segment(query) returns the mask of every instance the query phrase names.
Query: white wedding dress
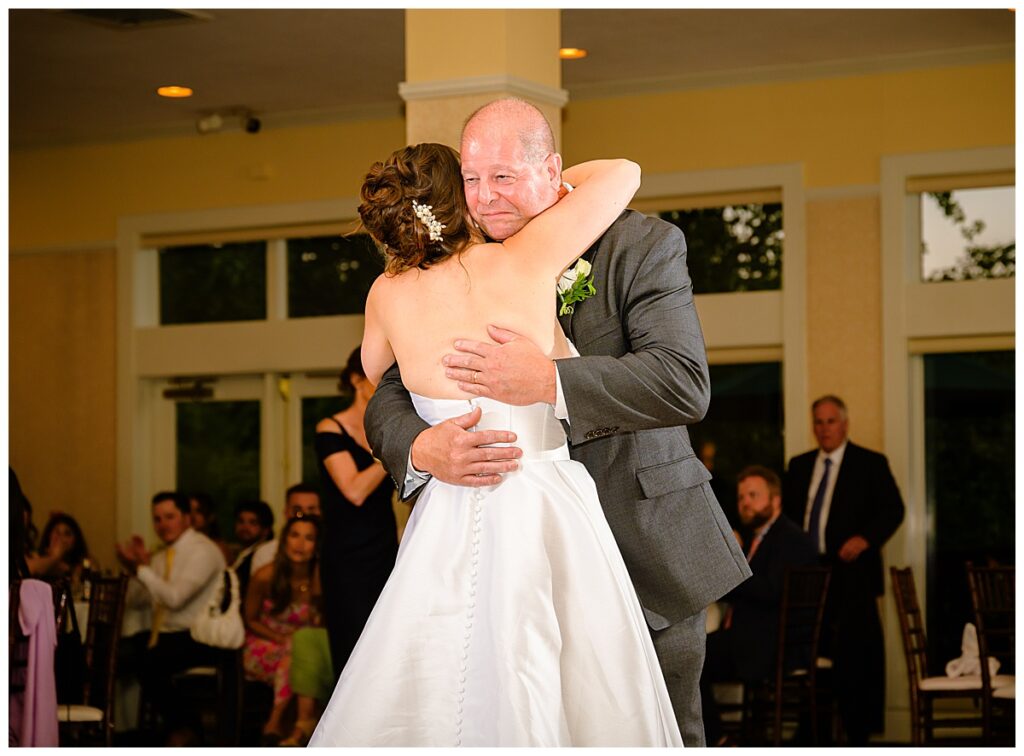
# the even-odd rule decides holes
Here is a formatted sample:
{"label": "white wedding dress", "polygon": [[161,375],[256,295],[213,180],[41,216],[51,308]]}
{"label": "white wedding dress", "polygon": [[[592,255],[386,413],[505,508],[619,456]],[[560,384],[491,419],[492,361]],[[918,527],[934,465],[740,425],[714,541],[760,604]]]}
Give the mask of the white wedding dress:
{"label": "white wedding dress", "polygon": [[406,528],[394,570],[368,620],[309,746],[679,746],[683,745],[644,617],[622,559],[602,511],[593,480],[581,464],[570,460],[562,427],[547,404],[515,407],[490,400],[440,400],[412,395],[418,413],[432,425],[480,406],[484,412],[477,429],[512,429],[523,452],[520,468],[489,488],[458,487],[430,480],[418,500]]}

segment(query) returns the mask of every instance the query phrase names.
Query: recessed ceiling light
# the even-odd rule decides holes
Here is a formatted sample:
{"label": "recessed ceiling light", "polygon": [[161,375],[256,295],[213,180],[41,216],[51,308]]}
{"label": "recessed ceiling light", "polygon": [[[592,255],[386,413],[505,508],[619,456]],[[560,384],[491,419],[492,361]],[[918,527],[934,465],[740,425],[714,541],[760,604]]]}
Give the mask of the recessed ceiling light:
{"label": "recessed ceiling light", "polygon": [[185,98],[193,95],[193,90],[187,87],[172,85],[174,86],[162,86],[157,89],[157,94],[163,97],[174,98]]}
{"label": "recessed ceiling light", "polygon": [[586,49],[567,47],[559,49],[559,57],[563,60],[580,59],[586,57],[588,53]]}

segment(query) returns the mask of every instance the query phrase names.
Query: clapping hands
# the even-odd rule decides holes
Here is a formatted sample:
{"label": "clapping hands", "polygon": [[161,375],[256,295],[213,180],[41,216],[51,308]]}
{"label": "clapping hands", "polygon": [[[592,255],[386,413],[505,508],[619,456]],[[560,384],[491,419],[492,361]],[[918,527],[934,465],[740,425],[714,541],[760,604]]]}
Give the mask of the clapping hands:
{"label": "clapping hands", "polygon": [[116,544],[118,559],[125,568],[134,574],[140,565],[148,565],[150,561],[150,555],[145,546],[143,539],[137,535],[133,535],[128,541]]}

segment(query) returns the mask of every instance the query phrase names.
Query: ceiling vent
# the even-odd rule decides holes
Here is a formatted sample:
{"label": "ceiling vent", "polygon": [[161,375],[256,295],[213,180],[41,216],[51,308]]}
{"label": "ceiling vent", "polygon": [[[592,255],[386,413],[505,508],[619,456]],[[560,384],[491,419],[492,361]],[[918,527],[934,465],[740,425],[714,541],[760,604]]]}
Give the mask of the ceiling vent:
{"label": "ceiling vent", "polygon": [[149,9],[129,9],[113,8],[111,9],[83,9],[58,11],[63,15],[73,17],[108,28],[122,30],[131,30],[211,20],[212,14],[191,10]]}

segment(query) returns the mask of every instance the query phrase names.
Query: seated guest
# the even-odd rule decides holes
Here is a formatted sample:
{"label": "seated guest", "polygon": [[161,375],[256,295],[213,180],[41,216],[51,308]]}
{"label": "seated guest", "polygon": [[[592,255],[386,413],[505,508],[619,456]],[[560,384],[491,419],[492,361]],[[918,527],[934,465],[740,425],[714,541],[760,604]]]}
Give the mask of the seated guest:
{"label": "seated guest", "polygon": [[734,681],[752,682],[769,679],[775,672],[779,615],[786,567],[811,566],[817,562],[813,544],[805,532],[781,513],[781,480],[775,472],[763,466],[749,466],[738,474],[737,513],[745,533],[741,541],[753,574],[723,598],[729,604],[720,629],[708,635],[705,660],[700,687],[707,745],[722,745],[726,742],[712,688],[713,682]]}
{"label": "seated guest", "polygon": [[151,704],[155,713],[165,717],[165,725],[170,726],[181,711],[180,703],[170,698],[172,674],[193,667],[213,664],[216,650],[192,640],[189,629],[197,614],[209,603],[220,584],[225,564],[222,553],[210,539],[190,527],[190,504],[187,497],[179,493],[161,492],[153,496],[152,509],[154,528],[164,547],[151,556],[141,537],[135,534],[128,542],[117,545],[118,557],[125,568],[135,576],[129,587],[127,605],[136,607],[152,605],[152,623],[147,652],[144,656],[141,672],[143,700]]}
{"label": "seated guest", "polygon": [[234,558],[232,547],[222,538],[212,497],[206,493],[193,493],[189,495],[191,524],[192,528],[210,538],[221,550],[226,562],[230,563]]}
{"label": "seated guest", "polygon": [[[299,483],[292,486],[287,490],[284,511],[284,520],[288,521],[301,512],[304,516],[311,516],[320,517],[321,512],[319,491],[316,487],[306,483]],[[252,560],[252,573],[273,561],[278,550],[278,543],[276,539],[268,541],[257,548]]]}
{"label": "seated guest", "polygon": [[332,670],[332,662],[327,629],[323,627],[307,627],[296,630],[292,637],[292,649],[290,671],[290,683],[297,702],[296,721],[292,735],[279,743],[283,746],[302,746],[306,745],[319,719],[320,714],[333,693],[335,680]]}
{"label": "seated guest", "polygon": [[258,500],[247,500],[236,505],[234,531],[240,550],[231,565],[239,579],[239,586],[243,604],[252,570],[252,563],[255,551],[265,542],[273,539],[273,531],[274,515],[268,504]]}
{"label": "seated guest", "polygon": [[63,559],[64,542],[60,541],[55,542],[44,555],[36,550],[36,541],[39,534],[32,520],[32,504],[21,488],[20,483],[13,469],[9,467],[9,523],[10,567],[9,580],[25,578],[46,578],[55,569],[59,569],[59,564]]}
{"label": "seated guest", "polygon": [[47,557],[58,555],[55,561],[50,563],[46,573],[46,577],[69,577],[74,595],[80,595],[83,572],[87,569],[96,569],[95,559],[90,555],[81,527],[72,516],[62,513],[53,513],[43,530],[40,542],[40,556]]}
{"label": "seated guest", "polygon": [[[280,742],[282,718],[293,695],[290,680],[292,634],[300,628],[319,625],[321,614],[321,590],[317,566],[320,537],[320,522],[316,517],[293,517],[284,527],[274,561],[253,572],[249,584],[245,605],[246,638],[243,657],[243,664],[247,678],[272,684],[274,691],[273,707],[263,729],[265,745]],[[311,729],[304,737],[313,734]]]}

